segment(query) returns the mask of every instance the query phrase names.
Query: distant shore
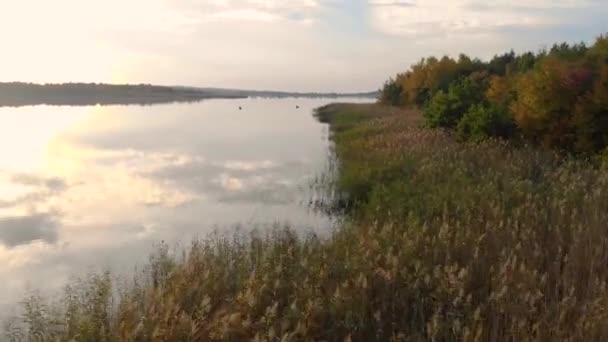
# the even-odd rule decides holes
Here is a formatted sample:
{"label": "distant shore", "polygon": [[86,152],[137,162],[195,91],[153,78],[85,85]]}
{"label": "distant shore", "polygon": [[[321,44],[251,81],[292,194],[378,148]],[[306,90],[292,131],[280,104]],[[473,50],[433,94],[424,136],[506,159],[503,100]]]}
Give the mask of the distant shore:
{"label": "distant shore", "polygon": [[377,97],[379,92],[355,93],[309,93],[266,91],[244,90],[216,88],[203,88],[172,86],[160,86],[143,84],[135,85],[119,85],[87,83],[39,84],[16,82],[0,83],[0,107],[16,107],[38,105],[71,106],[118,105],[147,105],[178,102],[194,102],[209,99],[235,99],[253,97],[274,97],[278,98],[285,97]]}

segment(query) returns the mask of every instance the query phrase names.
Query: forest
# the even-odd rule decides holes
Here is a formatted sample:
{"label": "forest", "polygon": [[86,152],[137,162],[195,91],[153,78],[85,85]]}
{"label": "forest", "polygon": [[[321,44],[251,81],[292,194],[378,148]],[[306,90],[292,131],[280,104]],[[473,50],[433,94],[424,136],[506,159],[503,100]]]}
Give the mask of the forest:
{"label": "forest", "polygon": [[457,59],[446,56],[440,58],[432,57],[426,58],[411,66],[409,70],[398,74],[386,82],[382,89],[380,101],[385,104],[420,108],[424,114],[425,125],[431,128],[441,128],[454,131],[462,139],[478,141],[490,137],[499,137],[531,142],[577,154],[595,153],[603,151],[608,144],[608,36],[602,35],[591,45],[562,43],[536,53],[530,52],[517,54],[512,51],[495,57],[486,62],[461,54]]}

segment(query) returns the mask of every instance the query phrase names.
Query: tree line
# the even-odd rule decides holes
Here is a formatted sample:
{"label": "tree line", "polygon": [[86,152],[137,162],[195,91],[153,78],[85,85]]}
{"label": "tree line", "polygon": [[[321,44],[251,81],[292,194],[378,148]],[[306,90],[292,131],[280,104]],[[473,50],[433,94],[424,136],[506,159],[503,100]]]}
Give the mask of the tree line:
{"label": "tree line", "polygon": [[6,106],[49,105],[97,105],[140,104],[140,105],[175,102],[189,102],[212,98],[241,98],[245,96],[236,94],[222,94],[181,87],[162,86],[146,84],[124,84],[120,85],[97,83],[74,83],[42,84],[19,82],[12,82],[8,83],[0,83],[0,107]]}
{"label": "tree line", "polygon": [[540,51],[517,54],[513,51],[497,56],[486,62],[461,54],[457,59],[446,56],[439,59],[434,57],[425,58],[387,81],[381,90],[380,103],[406,107],[415,106],[422,110],[427,127],[454,130],[461,139],[477,141],[490,137],[521,138],[546,146],[576,153],[591,153],[605,150],[608,145],[608,35],[600,35],[591,46],[584,43],[573,44],[561,43]]}

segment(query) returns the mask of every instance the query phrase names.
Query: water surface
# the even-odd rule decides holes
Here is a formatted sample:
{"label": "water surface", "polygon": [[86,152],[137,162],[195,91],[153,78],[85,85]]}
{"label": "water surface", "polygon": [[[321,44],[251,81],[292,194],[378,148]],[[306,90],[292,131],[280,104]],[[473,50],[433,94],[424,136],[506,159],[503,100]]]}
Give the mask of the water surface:
{"label": "water surface", "polygon": [[8,311],[28,288],[60,289],[71,276],[89,269],[108,268],[122,272],[145,260],[153,245],[162,240],[172,243],[185,242],[214,230],[232,229],[237,223],[249,227],[286,223],[301,231],[325,231],[331,227],[330,220],[311,212],[306,205],[309,195],[306,190],[312,177],[323,169],[328,155],[327,127],[317,122],[311,115],[314,108],[333,101],[329,99],[249,99],[245,100],[211,100],[197,103],[148,106],[44,107],[0,108],[0,311]]}

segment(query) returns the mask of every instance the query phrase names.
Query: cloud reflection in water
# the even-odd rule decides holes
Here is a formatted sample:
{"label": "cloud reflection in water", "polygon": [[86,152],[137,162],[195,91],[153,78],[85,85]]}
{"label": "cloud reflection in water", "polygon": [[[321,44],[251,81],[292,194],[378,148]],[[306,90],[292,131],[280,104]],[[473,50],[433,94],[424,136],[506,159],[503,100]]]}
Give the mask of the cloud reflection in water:
{"label": "cloud reflection in water", "polygon": [[[25,284],[62,284],[70,275],[91,267],[130,271],[138,262],[143,262],[154,243],[162,240],[188,242],[193,236],[202,236],[215,228],[226,229],[236,224],[258,226],[289,221],[296,229],[326,230],[331,224],[326,218],[313,215],[300,205],[308,179],[324,167],[327,153],[326,129],[311,116],[312,109],[331,100],[276,100],[252,99],[239,101],[217,100],[193,104],[177,104],[148,107],[31,107],[0,109],[0,152],[4,153],[0,163],[0,278],[9,279],[0,295],[0,309],[18,299]],[[302,109],[294,111],[296,101]]]}

